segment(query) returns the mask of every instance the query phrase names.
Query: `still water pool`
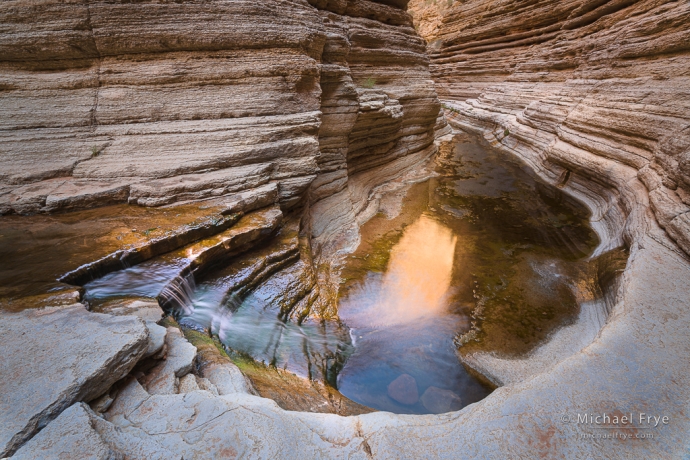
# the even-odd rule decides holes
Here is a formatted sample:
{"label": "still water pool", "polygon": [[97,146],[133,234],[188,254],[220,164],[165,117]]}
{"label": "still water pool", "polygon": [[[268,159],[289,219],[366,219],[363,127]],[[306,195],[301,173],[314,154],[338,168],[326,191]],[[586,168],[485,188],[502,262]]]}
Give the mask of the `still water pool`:
{"label": "still water pool", "polygon": [[[236,280],[246,268],[236,266],[222,267],[198,282],[186,285],[184,307],[175,313],[182,324],[213,332],[227,348],[270,366],[285,369],[303,377],[325,381],[356,402],[375,409],[411,414],[440,413],[456,410],[484,398],[492,390],[464,368],[458,354],[481,350],[517,356],[530,351],[556,329],[577,317],[579,302],[595,294],[596,277],[591,272],[588,259],[598,241],[587,223],[588,214],[582,205],[569,201],[559,191],[536,182],[525,166],[509,160],[474,140],[461,137],[440,156],[439,176],[411,187],[402,201],[401,211],[391,218],[380,213],[362,227],[362,242],[348,259],[343,270],[337,321],[292,320],[281,316],[276,308],[281,291],[289,288],[302,273],[299,260],[277,272],[269,282],[240,297],[229,295]],[[181,250],[106,276],[86,285],[86,298],[94,305],[128,297],[155,297],[185,264],[185,251]]]}
{"label": "still water pool", "polygon": [[338,390],[354,401],[377,409],[401,413],[439,413],[455,410],[484,398],[491,390],[465,369],[459,359],[459,353],[481,350],[516,356],[530,351],[557,327],[573,320],[579,311],[578,302],[583,293],[582,285],[595,285],[587,258],[598,242],[587,222],[588,213],[580,204],[566,201],[559,191],[536,182],[524,165],[509,160],[470,138],[460,138],[441,159],[440,176],[413,187],[404,199],[402,213],[392,220],[381,214],[362,227],[363,241],[344,269],[339,316],[350,327],[355,350],[338,376]]}

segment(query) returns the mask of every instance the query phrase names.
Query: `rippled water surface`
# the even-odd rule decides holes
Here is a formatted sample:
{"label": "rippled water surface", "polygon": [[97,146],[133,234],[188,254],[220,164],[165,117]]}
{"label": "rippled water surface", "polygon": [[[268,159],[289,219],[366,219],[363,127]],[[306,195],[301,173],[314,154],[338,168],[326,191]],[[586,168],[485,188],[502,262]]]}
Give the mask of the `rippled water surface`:
{"label": "rippled water surface", "polygon": [[230,299],[223,300],[225,290],[222,278],[199,284],[192,297],[191,307],[181,320],[186,324],[191,324],[206,328],[218,336],[222,343],[233,351],[243,353],[265,364],[288,370],[302,377],[326,381],[333,385],[343,362],[352,352],[348,330],[341,323],[333,321],[305,321],[301,323],[282,319],[279,314],[279,310],[271,300],[272,291],[270,286],[261,288],[242,300]]}

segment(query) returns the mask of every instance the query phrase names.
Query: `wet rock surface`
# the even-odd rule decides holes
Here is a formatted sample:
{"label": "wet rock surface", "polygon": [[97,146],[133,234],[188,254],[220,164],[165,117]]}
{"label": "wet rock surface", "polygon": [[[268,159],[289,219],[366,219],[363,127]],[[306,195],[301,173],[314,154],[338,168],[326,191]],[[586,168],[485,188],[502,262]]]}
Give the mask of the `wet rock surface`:
{"label": "wet rock surface", "polygon": [[[507,360],[477,352],[466,363],[508,385],[467,415],[477,416],[494,402],[522,413],[518,405],[533,398],[548,413],[576,413],[584,408],[634,407],[643,411],[670,410],[683,428],[666,430],[668,438],[645,442],[632,439],[603,443],[595,449],[561,433],[588,431],[583,427],[564,427],[548,422],[542,425],[515,420],[502,426],[509,448],[494,445],[466,453],[472,455],[560,456],[621,458],[644,455],[682,457],[684,448],[676,444],[690,425],[681,402],[687,398],[675,384],[648,385],[645,378],[677,371],[674,355],[688,349],[688,342],[673,325],[661,332],[656,323],[665,315],[645,299],[650,295],[661,299],[665,310],[686,319],[687,302],[676,284],[688,277],[687,247],[681,222],[688,205],[682,158],[688,146],[687,120],[688,50],[684,45],[688,4],[648,2],[535,2],[523,5],[507,2],[491,5],[490,14],[483,14],[487,1],[455,2],[452,7],[427,11],[434,7],[422,1],[410,2],[420,19],[436,16],[425,28],[432,52],[432,70],[451,125],[481,135],[495,147],[526,162],[538,176],[588,205],[592,212],[591,221],[601,240],[596,256],[626,245],[631,251],[621,282],[613,288],[606,307],[610,313],[606,322],[601,322],[601,309],[589,304],[572,327],[563,329],[525,360]],[[656,399],[615,395],[622,387],[644,385],[644,392],[659,394]],[[588,395],[579,389],[576,377],[577,369],[587,374]],[[498,418],[483,427],[499,426]],[[524,442],[537,435],[539,442]],[[645,339],[630,342],[631,335]],[[646,367],[642,375],[632,370]]]}
{"label": "wet rock surface", "polygon": [[[40,425],[48,425],[26,445],[27,455],[50,456],[70,451],[72,458],[287,457],[402,458],[422,451],[426,457],[511,458],[685,458],[690,424],[687,413],[690,310],[688,306],[687,73],[687,4],[683,2],[508,2],[488,4],[480,0],[454,3],[431,44],[434,73],[455,126],[483,134],[495,147],[523,158],[539,176],[588,204],[605,251],[627,243],[631,254],[605,325],[580,352],[561,354],[458,413],[413,418],[382,413],[346,417],[285,411],[269,400],[238,391],[220,395],[221,380],[183,376],[182,393],[150,395],[135,378],[127,377],[108,403],[94,405],[104,419],[78,401],[97,398],[149,349],[146,327],[139,319],[108,317],[107,322],[136,325],[132,351],[120,370],[91,382],[92,368],[70,367],[71,360],[100,350],[96,326],[85,332],[79,350],[54,360],[39,334],[3,341],[3,367],[30,353],[12,372],[32,377],[20,390],[43,389],[39,365],[50,357],[51,390],[63,388],[52,380],[75,369],[89,389],[67,387],[70,397],[28,397],[2,388],[3,451],[16,449]],[[0,14],[6,32],[0,42],[4,118],[1,123],[0,213],[56,212],[127,202],[141,206],[159,206],[229,194],[228,206],[237,211],[275,200],[285,213],[309,210],[302,221],[312,243],[300,256],[313,267],[319,297],[332,302],[339,271],[330,269],[334,252],[357,245],[357,225],[377,212],[382,184],[421,170],[433,152],[434,126],[443,127],[422,43],[398,0],[332,2],[313,0],[215,3],[44,3],[39,12],[32,3],[19,1]],[[2,308],[15,310],[75,302],[81,293],[54,281],[58,276],[150,238],[162,220],[172,223],[179,211],[162,209],[153,217],[121,204],[126,216],[111,215],[95,233],[90,226],[101,210],[52,217],[46,221],[2,218]],[[657,438],[583,442],[591,427],[563,423],[562,416],[604,411],[667,414],[673,422],[653,432]],[[258,194],[256,201],[245,192],[271,185],[277,193]],[[213,224],[222,209],[200,213]],[[39,316],[20,329],[24,332],[41,322]],[[4,331],[17,321],[3,321]]]}
{"label": "wet rock surface", "polygon": [[[646,237],[644,250],[638,250],[627,272],[625,298],[626,315],[617,315],[585,353],[579,353],[563,361],[552,370],[496,391],[483,401],[451,414],[408,417],[385,413],[364,414],[353,417],[286,411],[268,399],[251,395],[251,387],[238,387],[234,381],[240,370],[220,355],[217,343],[207,337],[202,343],[196,339],[199,368],[183,377],[174,394],[151,395],[133,376],[126,377],[108,390],[113,400],[100,415],[85,405],[73,406],[24,446],[26,455],[50,456],[69,450],[74,458],[94,458],[102,452],[108,452],[111,458],[176,458],[245,455],[254,459],[275,455],[297,459],[303,456],[364,458],[405,456],[422,449],[430,457],[443,457],[461,452],[471,458],[484,458],[488,455],[532,457],[534,446],[521,444],[522,437],[549,426],[548,442],[537,445],[539,456],[578,456],[583,450],[582,444],[566,441],[588,433],[588,428],[564,423],[553,407],[568,415],[594,407],[609,410],[614,390],[644,392],[647,398],[616,401],[627,411],[664,411],[675,415],[678,424],[660,428],[669,439],[681,439],[690,425],[677,411],[676,401],[663,397],[669,389],[655,384],[655,376],[660,370],[676,382],[671,390],[682,396],[686,376],[683,367],[687,354],[684,336],[674,332],[678,323],[684,330],[690,320],[679,307],[687,300],[677,289],[690,274],[683,257]],[[682,442],[631,444],[627,442],[606,453],[609,458],[628,458],[638,455],[682,457]],[[440,412],[450,403],[451,411],[455,399],[443,390],[426,389],[421,401]],[[660,353],[657,345],[644,330],[650,323],[664,332],[665,353]],[[642,380],[629,379],[629,366],[640,360],[645,364],[637,371]],[[495,429],[502,433],[500,442],[485,442],[486,429]],[[274,441],[273,432],[297,441]],[[172,327],[169,331],[179,341],[185,341]],[[660,302],[654,310],[647,307],[653,299]],[[663,286],[661,298],[651,286]],[[638,346],[628,346],[631,336]],[[669,314],[674,315],[674,322],[666,321]],[[201,339],[203,334],[191,331]]]}
{"label": "wet rock surface", "polygon": [[690,102],[690,52],[686,44],[689,33],[685,24],[690,16],[690,5],[680,2],[538,1],[524,7],[508,2],[492,5],[490,15],[483,12],[489,3],[483,0],[456,2],[452,7],[431,5],[423,0],[414,0],[410,5],[418,25],[430,44],[431,66],[437,88],[457,126],[476,132],[482,132],[494,142],[532,162],[553,182],[567,182],[570,173],[591,176],[595,165],[612,161],[633,169],[637,179],[645,186],[651,209],[660,225],[677,245],[689,254],[687,217],[690,206],[690,184],[687,170],[690,141],[688,110]]}
{"label": "wet rock surface", "polygon": [[457,410],[462,407],[462,401],[460,397],[451,391],[431,386],[423,394],[420,399],[423,405],[432,413],[440,414]]}
{"label": "wet rock surface", "polygon": [[45,306],[68,305],[80,300],[83,293],[82,289],[56,280],[83,284],[115,270],[120,270],[132,263],[139,263],[166,252],[192,243],[198,239],[223,231],[236,223],[240,215],[224,216],[220,212],[225,209],[222,202],[207,201],[198,203],[177,206],[172,209],[150,209],[121,205],[49,216],[4,216],[0,221],[0,252],[5,263],[0,268],[0,303],[3,309],[18,310]]}
{"label": "wet rock surface", "polygon": [[[301,244],[300,256],[313,272],[295,295],[311,288],[313,295],[302,304],[314,304],[318,315],[335,317],[339,252],[356,242],[358,225],[376,212],[369,199],[386,182],[430,173],[423,168],[434,151],[435,127],[446,127],[429,74],[424,42],[416,34],[402,1],[321,2],[270,1],[259,4],[245,0],[228,5],[204,5],[191,2],[172,16],[154,3],[141,3],[131,12],[121,4],[66,7],[56,2],[50,16],[34,17],[29,6],[19,2],[15,14],[2,16],[8,32],[7,53],[0,61],[0,72],[8,82],[7,117],[2,144],[3,175],[0,179],[0,212],[22,214],[67,211],[118,203],[159,208],[154,218],[138,221],[139,208],[120,205],[110,213],[81,213],[79,220],[108,219],[122,213],[122,229],[146,236],[144,245],[122,231],[103,234],[103,229],[81,228],[75,235],[95,235],[83,242],[89,257],[65,256],[43,281],[1,294],[17,311],[30,305],[18,300],[53,286],[55,274],[65,283],[84,284],[114,270],[141,263],[230,228],[238,215],[278,204],[285,216],[302,218],[300,231],[313,237]],[[208,200],[196,207],[206,222],[189,229],[159,225],[159,219],[174,220],[189,201]],[[176,28],[174,40],[169,30],[172,18],[182,16],[216,30],[212,37],[199,32],[199,27]],[[52,44],[20,53],[13,44],[23,41]],[[62,107],[69,105],[58,124],[47,107]],[[26,23],[46,23],[28,35],[21,33]],[[6,232],[12,240],[22,242],[26,233]],[[50,231],[65,231],[62,218]],[[90,245],[95,238],[101,238],[108,244]],[[133,17],[146,17],[143,28]],[[151,45],[163,41],[171,46]]]}

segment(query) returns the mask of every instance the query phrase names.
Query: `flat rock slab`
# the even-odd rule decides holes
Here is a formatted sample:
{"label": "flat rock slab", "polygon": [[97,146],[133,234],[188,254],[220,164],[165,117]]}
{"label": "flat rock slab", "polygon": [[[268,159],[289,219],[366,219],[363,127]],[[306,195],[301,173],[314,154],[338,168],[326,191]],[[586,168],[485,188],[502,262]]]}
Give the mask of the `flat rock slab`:
{"label": "flat rock slab", "polygon": [[149,347],[148,332],[142,320],[126,316],[114,316],[88,312],[80,303],[69,307],[29,310],[19,313],[0,313],[0,353],[3,357],[0,366],[0,457],[8,456],[68,407],[78,401],[89,401],[103,394],[113,383],[127,375]]}
{"label": "flat rock slab", "polygon": [[[331,458],[368,459],[362,438],[357,436],[357,420],[352,417],[342,417],[319,414],[284,411],[272,400],[239,393],[227,396],[215,396],[206,391],[194,391],[186,394],[166,395],[153,395],[136,405],[132,404],[121,416],[99,422],[96,428],[102,436],[117,432],[122,439],[113,439],[113,447],[130,459],[146,459],[151,458],[132,451],[132,443],[122,442],[125,438],[150,441],[158,445],[159,452],[172,452],[186,459],[245,458],[259,459],[272,458],[292,458],[296,459]],[[148,452],[157,452],[149,447]]]}
{"label": "flat rock slab", "polygon": [[12,458],[20,460],[32,460],[42,458],[47,459],[51,458],[55,459],[64,458],[90,460],[110,460],[116,458],[122,458],[107,445],[92,427],[91,419],[88,407],[81,403],[77,403],[66,410],[54,421],[17,451]]}
{"label": "flat rock slab", "polygon": [[149,301],[135,300],[124,304],[120,304],[111,308],[104,308],[101,312],[119,316],[130,315],[139,317],[146,321],[158,322],[162,319],[163,311],[156,301]]}

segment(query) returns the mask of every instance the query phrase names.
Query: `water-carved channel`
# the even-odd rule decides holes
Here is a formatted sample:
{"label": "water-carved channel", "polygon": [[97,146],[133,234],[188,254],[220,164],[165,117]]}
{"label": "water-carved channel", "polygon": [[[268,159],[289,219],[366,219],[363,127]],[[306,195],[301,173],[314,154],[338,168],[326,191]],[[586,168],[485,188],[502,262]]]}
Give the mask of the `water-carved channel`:
{"label": "water-carved channel", "polygon": [[[502,156],[475,140],[460,136],[439,158],[439,176],[410,187],[394,215],[379,214],[362,227],[362,243],[347,259],[342,275],[338,319],[323,321],[281,314],[282,297],[303,274],[296,242],[296,229],[287,224],[269,246],[253,249],[242,263],[218,268],[196,283],[190,280],[180,290],[176,317],[182,324],[215,334],[229,351],[308,378],[327,382],[349,398],[368,407],[400,413],[439,413],[456,410],[484,398],[492,389],[462,366],[459,353],[494,350],[505,356],[524,355],[546,340],[551,332],[577,318],[580,303],[601,294],[601,270],[589,258],[598,241],[587,222],[587,210],[552,187],[543,186],[529,174],[527,167]],[[156,297],[191,256],[184,248],[86,283],[86,300],[95,305],[126,297]],[[284,255],[268,282],[238,291],[232,289],[237,280],[277,252]]]}
{"label": "water-carved channel", "polygon": [[485,397],[490,390],[459,364],[458,355],[479,351],[497,352],[503,356],[524,356],[545,340],[553,330],[576,320],[580,303],[601,294],[598,265],[588,258],[599,241],[587,222],[588,210],[559,191],[535,181],[528,168],[467,137],[460,137],[440,155],[440,176],[414,186],[403,200],[402,212],[392,220],[380,214],[362,227],[363,241],[343,272],[345,281],[341,290],[340,316],[351,328],[355,349],[338,378],[339,391],[355,401],[374,408],[401,413],[438,413],[458,409]]}

